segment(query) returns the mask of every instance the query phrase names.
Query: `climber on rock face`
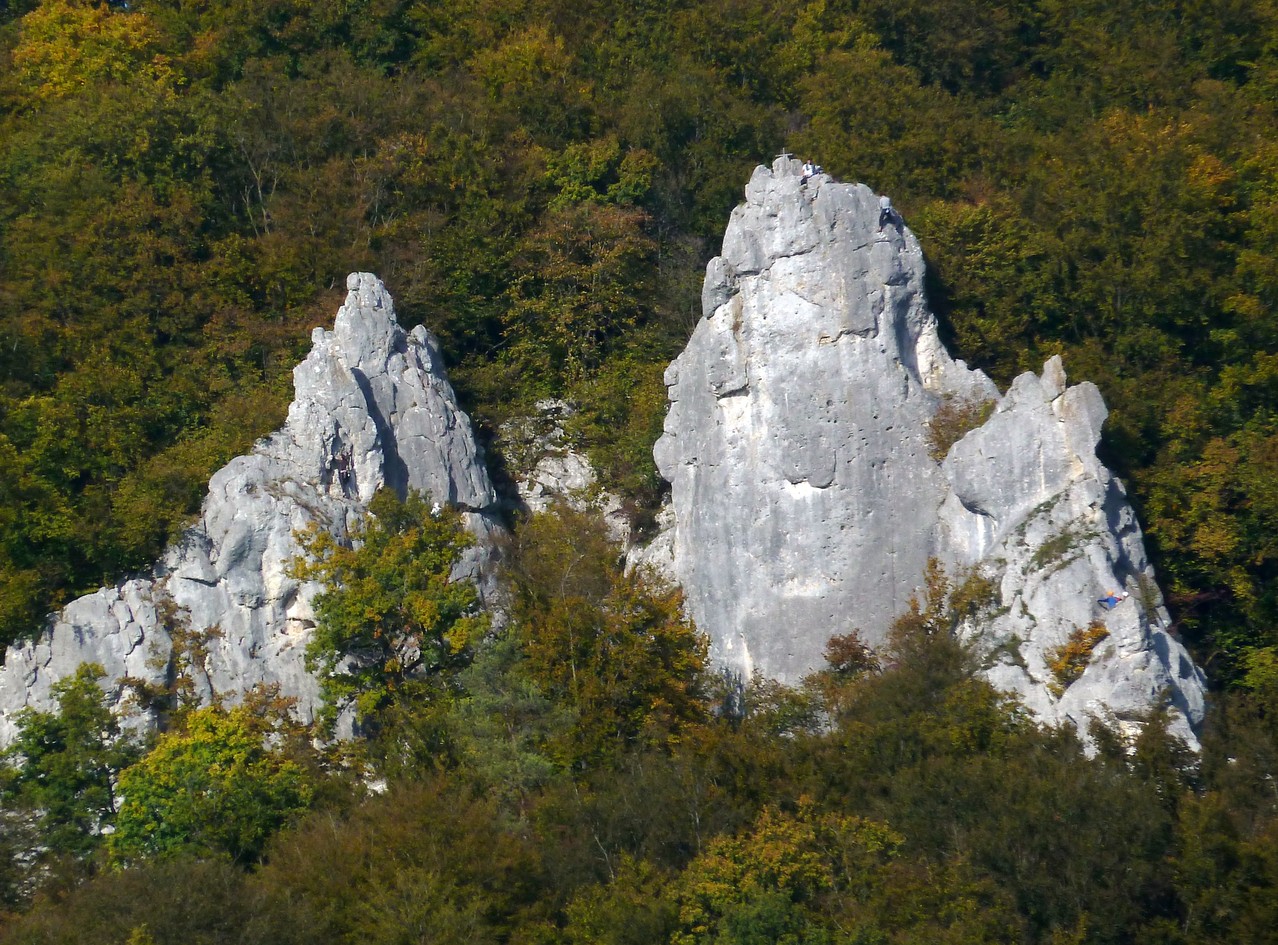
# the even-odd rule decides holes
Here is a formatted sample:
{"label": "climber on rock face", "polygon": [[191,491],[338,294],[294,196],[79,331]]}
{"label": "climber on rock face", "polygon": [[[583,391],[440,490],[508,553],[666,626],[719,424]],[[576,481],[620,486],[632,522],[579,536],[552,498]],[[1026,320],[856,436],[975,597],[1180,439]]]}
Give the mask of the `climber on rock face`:
{"label": "climber on rock face", "polygon": [[880,199],[880,210],[878,227],[880,232],[886,224],[895,222],[896,218],[896,212],[892,205],[890,198],[883,195]]}
{"label": "climber on rock face", "polygon": [[336,469],[338,480],[344,494],[345,493],[352,477],[352,456],[348,449],[342,449],[336,457]]}
{"label": "climber on rock face", "polygon": [[1107,610],[1111,610],[1124,600],[1128,598],[1129,594],[1125,591],[1121,592],[1112,589],[1105,597],[1098,599],[1098,603]]}

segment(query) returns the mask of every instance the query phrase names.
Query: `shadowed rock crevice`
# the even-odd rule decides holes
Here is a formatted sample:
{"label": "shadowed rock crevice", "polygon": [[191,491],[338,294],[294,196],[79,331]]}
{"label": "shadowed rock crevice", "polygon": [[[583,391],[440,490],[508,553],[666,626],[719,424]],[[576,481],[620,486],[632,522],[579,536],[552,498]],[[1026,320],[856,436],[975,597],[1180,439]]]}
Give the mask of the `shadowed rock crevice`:
{"label": "shadowed rock crevice", "polygon": [[[364,395],[370,417],[378,434],[383,456],[382,464],[384,485],[393,490],[401,497],[406,495],[409,482],[408,468],[399,453],[395,432],[380,409],[367,376],[358,369],[353,369],[351,373],[360,390]],[[442,496],[446,500],[451,500],[452,496]]]}

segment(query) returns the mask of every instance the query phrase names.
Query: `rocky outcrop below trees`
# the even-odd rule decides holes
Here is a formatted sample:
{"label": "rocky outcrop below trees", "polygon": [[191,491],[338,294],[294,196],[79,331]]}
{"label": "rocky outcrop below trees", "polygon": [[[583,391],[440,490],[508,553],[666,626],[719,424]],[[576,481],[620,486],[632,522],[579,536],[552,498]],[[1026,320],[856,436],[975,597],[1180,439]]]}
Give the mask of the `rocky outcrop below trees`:
{"label": "rocky outcrop below trees", "polygon": [[571,444],[564,428],[564,422],[575,414],[575,406],[563,400],[547,399],[535,403],[535,413],[514,418],[502,425],[500,432],[500,446],[512,475],[514,498],[510,510],[517,516],[549,512],[561,506],[581,511],[591,510],[601,514],[610,539],[623,546],[631,545],[632,529],[620,497],[604,489],[589,458]]}
{"label": "rocky outcrop below trees", "polygon": [[[655,453],[661,473],[671,483],[674,525],[660,558],[684,590],[691,616],[712,641],[712,656],[729,668],[794,683],[819,666],[827,639],[856,629],[870,644],[882,644],[893,621],[922,593],[929,561],[937,560],[969,609],[963,627],[985,659],[989,680],[1020,697],[1042,720],[1086,725],[1089,717],[1135,728],[1154,706],[1169,705],[1173,729],[1191,744],[1204,708],[1204,676],[1168,631],[1168,617],[1122,484],[1098,461],[1095,450],[1107,412],[1097,388],[1088,382],[1068,388],[1060,359],[1049,360],[1041,375],[1023,374],[1004,395],[987,376],[948,356],[923,293],[924,262],[919,244],[898,215],[880,224],[880,199],[865,186],[839,183],[822,174],[804,181],[797,160],[757,168],[727,227],[721,255],[709,263],[703,294],[703,319],[666,376],[671,407]],[[1112,589],[1131,594],[1111,610],[1097,603]]]}
{"label": "rocky outcrop below trees", "polygon": [[[782,159],[754,174],[705,278],[702,321],[666,376],[671,404],[655,458],[673,490],[662,533],[630,561],[659,566],[682,585],[690,614],[711,640],[713,657],[729,670],[794,683],[819,666],[829,637],[855,630],[875,646],[923,591],[930,561],[939,563],[965,609],[962,629],[977,646],[990,681],[1021,698],[1042,720],[1085,724],[1093,717],[1134,729],[1154,706],[1168,705],[1173,729],[1191,745],[1204,708],[1204,677],[1167,629],[1168,617],[1124,489],[1095,456],[1106,409],[1093,384],[1068,385],[1060,359],[1017,379],[1004,395],[987,376],[948,356],[923,295],[923,253],[898,216],[880,223],[879,198],[867,188],[816,176],[804,182],[797,162]],[[148,574],[80,598],[55,615],[39,640],[11,648],[0,671],[0,743],[10,741],[21,708],[51,706],[51,687],[86,661],[101,664],[118,705],[133,692],[171,688],[177,678],[202,702],[235,700],[262,683],[293,699],[303,721],[316,713],[319,687],[303,661],[317,588],[290,575],[299,530],[315,522],[341,536],[359,519],[377,488],[416,489],[462,508],[478,541],[466,567],[483,574],[497,501],[468,424],[445,377],[436,342],[424,328],[402,331],[385,288],[370,274],[354,274],[333,331],[315,330],[311,354],[294,371],[296,394],[285,427],[213,475],[199,520]],[[529,462],[518,484],[524,506],[537,510],[555,500],[609,506],[586,460],[564,445],[558,405],[547,405],[512,441],[527,442]],[[1097,604],[1112,589],[1130,594],[1111,610]]]}
{"label": "rocky outcrop below trees", "polygon": [[[52,685],[86,662],[101,664],[118,705],[135,692],[170,687],[179,674],[198,699],[236,701],[256,685],[278,686],[281,695],[295,699],[298,717],[310,721],[318,704],[318,685],[305,668],[304,652],[313,618],[311,602],[319,587],[290,576],[290,561],[301,552],[294,534],[315,522],[341,536],[362,514],[379,487],[420,490],[463,509],[468,527],[483,539],[490,533],[495,496],[465,414],[459,409],[434,338],[422,326],[406,333],[396,322],[391,298],[377,277],[364,273],[349,276],[347,298],[337,314],[334,330],[315,329],[311,354],[294,370],[295,396],[284,427],[214,474],[199,519],[147,574],[77,599],[55,615],[40,639],[8,649],[0,676],[0,744],[13,738],[16,714],[25,706],[50,708]],[[482,572],[488,541],[480,541],[466,565],[477,574]],[[139,709],[133,719],[144,725],[150,714]]]}

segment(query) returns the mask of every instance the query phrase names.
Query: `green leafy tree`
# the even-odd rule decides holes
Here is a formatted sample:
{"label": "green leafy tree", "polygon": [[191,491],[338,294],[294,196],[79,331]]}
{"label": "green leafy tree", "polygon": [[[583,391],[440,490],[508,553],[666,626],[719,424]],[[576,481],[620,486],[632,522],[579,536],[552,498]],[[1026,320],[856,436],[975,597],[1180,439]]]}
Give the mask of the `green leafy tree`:
{"label": "green leafy tree", "polygon": [[555,703],[569,707],[576,717],[573,727],[557,748],[561,757],[572,765],[590,766],[627,748],[679,738],[681,730],[704,719],[706,642],[681,612],[682,596],[640,572],[626,573],[618,546],[611,542],[599,514],[560,508],[554,513],[535,516],[521,526],[511,549],[514,631],[527,661],[527,672]]}
{"label": "green leafy tree", "polygon": [[122,770],[137,757],[138,751],[133,742],[123,735],[98,681],[105,673],[100,665],[84,664],[72,676],[56,683],[53,688],[56,710],[45,712],[27,708],[17,715],[18,736],[4,754],[4,768],[0,780],[0,794],[7,807],[24,812],[35,820],[42,856],[86,858],[101,844],[103,829],[115,820],[116,780]]}
{"label": "green leafy tree", "polygon": [[[1023,710],[979,676],[980,661],[952,635],[960,624],[981,617],[968,606],[971,596],[932,567],[923,598],[895,623],[883,652],[884,666],[878,672],[827,673],[821,682],[834,693],[835,732],[811,745],[812,752],[828,755],[816,763],[822,800],[890,823],[933,863],[945,863],[954,886],[939,900],[954,905],[970,894],[983,901],[992,883],[1006,900],[990,917],[1011,905],[1033,938],[1045,940],[1055,933],[1087,926],[1094,941],[1125,941],[1146,918],[1171,912],[1172,876],[1163,864],[1172,850],[1172,795],[1181,788],[1178,752],[1161,738],[1155,722],[1129,753],[1117,737],[1100,731],[1096,737],[1103,751],[1089,759],[1074,728],[1043,730],[1030,723]],[[925,877],[901,877],[916,894],[930,895]]]}
{"label": "green leafy tree", "polygon": [[273,910],[285,918],[270,940],[279,943],[356,942],[385,945],[425,942],[456,945],[555,940],[545,936],[544,920],[559,896],[542,865],[546,847],[528,828],[512,829],[495,800],[462,781],[432,776],[398,784],[343,815],[325,811],[312,815],[273,844],[258,885]]}
{"label": "green leafy tree", "polygon": [[588,91],[572,74],[575,59],[561,36],[555,35],[543,24],[536,24],[508,36],[495,45],[478,53],[471,62],[471,68],[493,103],[517,116],[521,124],[537,136],[568,132],[577,127],[583,115]]}
{"label": "green leafy tree", "polygon": [[667,407],[667,393],[663,378],[665,368],[661,362],[653,363],[642,357],[614,357],[589,381],[575,388],[574,395],[581,399],[581,410],[566,420],[564,431],[588,445],[591,462],[608,488],[634,500],[630,509],[633,526],[641,530],[652,521],[645,522],[640,510],[654,509],[665,484],[657,472],[651,446],[660,435]]}
{"label": "green leafy tree", "polygon": [[847,178],[865,180],[891,193],[920,196],[950,196],[980,167],[995,157],[991,143],[1000,140],[983,127],[985,118],[936,88],[922,85],[916,72],[896,64],[867,29],[851,33],[845,46],[825,54],[814,71],[799,81],[800,106],[810,120],[794,143],[799,152],[821,156],[827,170]]}
{"label": "green leafy tree", "polygon": [[232,945],[248,941],[281,942],[281,929],[266,924],[255,908],[251,879],[246,872],[226,860],[178,858],[140,864],[127,870],[101,870],[92,880],[49,897],[57,906],[34,910],[9,922],[5,928],[5,942],[26,945],[49,943],[107,942],[119,945],[157,945],[180,942],[184,945]]}
{"label": "green leafy tree", "polygon": [[1035,227],[1004,197],[976,203],[933,201],[911,217],[911,226],[917,231],[929,257],[929,299],[948,319],[958,349],[972,355],[1003,384],[1023,370],[1039,367],[1042,360],[1032,342],[1060,323],[1059,299],[1051,290],[1052,262]]}
{"label": "green leafy tree", "polygon": [[765,809],[747,834],[716,839],[683,875],[679,892],[679,930],[672,938],[673,945],[782,941],[800,943],[829,942],[829,931],[818,916],[817,899],[840,883],[864,885],[876,870],[895,854],[903,839],[884,824],[817,813],[809,804],[793,816],[774,809]]}
{"label": "green leafy tree", "polygon": [[895,58],[919,70],[927,84],[938,83],[952,90],[995,91],[1018,77],[1036,50],[1035,32],[1041,4],[1035,0],[1020,0],[991,4],[969,0],[905,0],[896,4],[885,0],[866,0],[855,7],[880,36]]}
{"label": "green leafy tree", "polygon": [[1252,651],[1247,661],[1250,667],[1242,688],[1220,696],[1207,720],[1200,767],[1201,790],[1183,795],[1177,813],[1175,879],[1182,910],[1181,926],[1186,941],[1254,941],[1263,939],[1275,921],[1275,891],[1278,887],[1278,750],[1278,664],[1272,651]]}
{"label": "green leafy tree", "polygon": [[525,816],[541,788],[562,774],[547,748],[571,726],[572,715],[564,706],[553,703],[526,671],[525,659],[512,635],[505,634],[480,649],[473,663],[459,674],[458,682],[463,694],[450,706],[447,719],[449,740],[459,766],[481,784],[488,796],[505,803],[512,809]]}
{"label": "green leafy tree", "polygon": [[644,231],[647,215],[634,207],[585,201],[548,211],[537,230],[527,235],[519,247],[520,272],[511,289],[506,331],[512,357],[547,386],[545,393],[561,393],[567,382],[578,381],[596,370],[620,338],[640,324],[645,316],[644,291],[657,245]]}
{"label": "green leafy tree", "polygon": [[566,910],[568,921],[564,931],[566,941],[574,945],[643,945],[647,943],[668,941],[677,926],[678,908],[667,890],[672,878],[648,862],[627,856],[622,858],[610,883],[587,887],[576,895]]}
{"label": "green leafy tree", "polygon": [[120,865],[183,854],[224,855],[239,863],[254,863],[273,833],[308,808],[313,790],[306,771],[284,748],[269,744],[277,734],[276,721],[244,704],[228,711],[212,706],[187,715],[183,729],[164,734],[147,755],[120,775],[119,792],[123,799],[107,846],[111,859]]}
{"label": "green leafy tree", "polygon": [[360,723],[375,729],[378,715],[410,695],[416,695],[467,664],[474,645],[487,630],[488,620],[478,612],[478,594],[472,581],[454,576],[462,551],[474,541],[462,528],[459,512],[434,506],[423,494],[410,494],[404,501],[385,488],[371,500],[368,517],[351,532],[351,546],[342,545],[329,533],[315,527],[301,537],[308,557],[295,562],[295,575],[324,583],[326,589],[315,598],[317,625],[307,649],[308,666],[319,673],[329,720],[350,706]]}

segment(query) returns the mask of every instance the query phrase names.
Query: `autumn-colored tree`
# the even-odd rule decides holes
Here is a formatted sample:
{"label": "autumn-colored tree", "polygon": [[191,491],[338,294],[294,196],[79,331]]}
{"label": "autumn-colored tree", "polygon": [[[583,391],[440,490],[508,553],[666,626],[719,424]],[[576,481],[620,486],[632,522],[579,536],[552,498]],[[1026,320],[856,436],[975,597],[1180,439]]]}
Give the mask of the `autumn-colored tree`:
{"label": "autumn-colored tree", "polygon": [[402,500],[390,489],[381,489],[371,502],[366,519],[353,530],[346,545],[316,526],[301,536],[306,557],[296,560],[293,572],[300,578],[322,582],[326,588],[314,599],[317,625],[307,649],[307,663],[319,673],[330,722],[349,708],[358,722],[375,730],[378,714],[423,685],[432,685],[468,663],[473,647],[487,629],[487,618],[479,614],[477,590],[472,580],[455,576],[463,550],[473,542],[462,526],[459,513],[432,503],[425,495],[413,494]]}
{"label": "autumn-colored tree", "polygon": [[[929,258],[929,298],[957,355],[992,371],[1000,384],[1060,353],[1072,378],[1100,384],[1110,410],[1102,450],[1133,496],[1177,626],[1220,685],[1197,781],[1152,728],[1133,756],[1102,732],[1090,760],[1071,732],[1039,732],[982,681],[950,630],[980,621],[980,607],[921,603],[871,673],[854,646],[834,646],[827,731],[812,724],[808,695],[762,684],[746,692],[746,718],[706,716],[673,597],[625,589],[608,550],[577,528],[518,565],[521,618],[472,668],[438,650],[451,697],[410,678],[377,713],[382,767],[392,781],[433,775],[420,796],[359,801],[280,835],[264,874],[178,860],[105,873],[74,890],[59,888],[2,934],[9,941],[659,941],[676,930],[680,873],[722,837],[746,843],[763,807],[790,819],[805,788],[822,816],[886,821],[908,839],[865,891],[789,901],[777,890],[731,906],[715,927],[723,940],[857,934],[865,941],[1261,941],[1274,925],[1272,670],[1278,621],[1276,462],[1278,246],[1278,6],[1271,0],[1037,0],[989,5],[965,0],[729,0],[716,4],[561,0],[448,2],[267,0],[12,0],[0,10],[0,618],[0,642],[39,632],[48,609],[147,564],[197,510],[210,473],[280,423],[311,327],[332,317],[346,270],[367,267],[387,278],[403,320],[435,329],[468,412],[487,430],[552,391],[581,402],[568,431],[642,526],[662,494],[649,454],[667,401],[661,374],[701,318],[699,282],[751,170],[785,148],[892,196]],[[31,812],[11,809],[0,820],[10,904],[22,902]]]}
{"label": "autumn-colored tree", "polygon": [[276,929],[268,925],[253,904],[252,881],[241,868],[224,859],[175,858],[140,864],[126,870],[101,870],[91,881],[60,891],[57,908],[39,909],[5,924],[5,940],[22,943],[92,941],[120,943],[124,945],[153,945],[165,942],[184,942],[202,945],[227,945],[260,935],[280,942]]}
{"label": "autumn-colored tree", "polygon": [[155,82],[171,82],[172,72],[160,50],[160,35],[145,15],[90,0],[44,0],[21,20],[19,42],[11,56],[19,82],[32,89],[40,99],[55,99],[78,93],[95,84],[129,79],[142,75]]}
{"label": "autumn-colored tree", "polygon": [[511,546],[508,574],[512,583],[514,632],[527,661],[527,673],[556,701],[572,709],[575,723],[558,746],[560,757],[574,765],[590,766],[629,748],[679,737],[681,728],[704,719],[707,706],[703,696],[706,643],[681,613],[681,595],[641,572],[626,573],[618,548],[609,538],[598,514],[561,508],[552,513],[535,516],[521,525]]}
{"label": "autumn-colored tree", "polygon": [[257,884],[274,934],[271,940],[283,943],[358,941],[386,945],[412,940],[458,945],[512,941],[524,934],[548,934],[547,921],[558,897],[546,874],[545,848],[528,829],[512,829],[495,800],[465,784],[435,776],[396,785],[384,794],[371,797],[344,816],[326,810],[303,820],[295,831],[277,836]]}
{"label": "autumn-colored tree", "polygon": [[837,888],[857,890],[874,882],[876,873],[897,852],[904,839],[884,824],[818,813],[809,803],[792,816],[773,809],[765,809],[747,835],[717,839],[686,871],[680,883],[679,931],[672,938],[673,945],[695,945],[714,942],[821,941],[818,931],[826,925],[819,911],[819,897]]}
{"label": "autumn-colored tree", "polygon": [[672,877],[645,861],[624,856],[619,863],[611,883],[590,886],[578,893],[566,909],[568,922],[564,931],[566,941],[574,945],[642,945],[655,941],[667,941],[677,927],[678,908],[668,890]]}

